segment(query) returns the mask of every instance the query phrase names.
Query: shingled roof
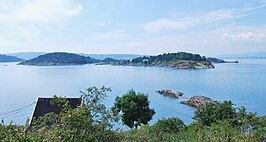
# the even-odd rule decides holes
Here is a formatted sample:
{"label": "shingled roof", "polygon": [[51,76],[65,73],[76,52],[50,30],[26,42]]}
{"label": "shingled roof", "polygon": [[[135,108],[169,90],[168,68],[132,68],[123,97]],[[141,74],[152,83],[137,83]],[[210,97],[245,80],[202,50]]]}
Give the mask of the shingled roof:
{"label": "shingled roof", "polygon": [[[34,118],[36,118],[36,119],[40,117],[41,116],[43,116],[48,113],[53,112],[57,114],[61,113],[60,112],[60,108],[56,105],[53,105],[49,102],[53,99],[51,98],[40,98],[40,96],[37,100],[34,110],[32,115],[31,120]],[[82,101],[82,99],[80,98],[66,98],[69,102],[69,103],[72,108],[76,108],[81,105]]]}

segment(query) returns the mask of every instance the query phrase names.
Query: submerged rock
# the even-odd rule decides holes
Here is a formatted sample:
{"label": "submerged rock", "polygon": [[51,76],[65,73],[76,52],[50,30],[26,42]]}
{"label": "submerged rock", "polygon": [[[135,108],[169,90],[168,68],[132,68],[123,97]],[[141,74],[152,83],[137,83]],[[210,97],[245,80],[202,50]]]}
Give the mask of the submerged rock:
{"label": "submerged rock", "polygon": [[210,103],[214,103],[217,101],[214,101],[211,99],[207,97],[201,96],[194,96],[190,98],[186,101],[182,101],[181,103],[187,105],[198,108],[202,108],[205,104]]}
{"label": "submerged rock", "polygon": [[170,90],[160,90],[156,91],[156,92],[162,95],[174,98],[178,98],[183,96],[183,93],[178,91]]}

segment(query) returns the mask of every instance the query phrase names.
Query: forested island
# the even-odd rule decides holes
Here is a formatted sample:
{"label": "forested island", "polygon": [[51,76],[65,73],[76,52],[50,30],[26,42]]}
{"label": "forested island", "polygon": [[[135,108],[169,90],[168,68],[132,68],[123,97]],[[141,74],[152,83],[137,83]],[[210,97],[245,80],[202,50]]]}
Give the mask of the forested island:
{"label": "forested island", "polygon": [[131,66],[149,66],[168,67],[178,69],[201,69],[214,68],[214,67],[210,61],[209,62],[205,56],[200,56],[199,54],[195,54],[183,52],[179,52],[177,53],[166,53],[161,55],[155,56],[146,56],[135,58],[131,60],[117,60],[110,62],[105,62],[104,64],[118,65]]}
{"label": "forested island", "polygon": [[50,53],[38,56],[38,57],[28,60],[24,61],[18,64],[21,65],[26,65],[43,66],[57,66],[74,65],[81,65],[86,64],[95,63],[99,62],[99,60],[88,57],[82,56],[77,54],[62,52],[56,52],[54,53]]}
{"label": "forested island", "polygon": [[23,61],[23,59],[15,57],[15,56],[4,55],[0,54],[0,62],[18,62]]}

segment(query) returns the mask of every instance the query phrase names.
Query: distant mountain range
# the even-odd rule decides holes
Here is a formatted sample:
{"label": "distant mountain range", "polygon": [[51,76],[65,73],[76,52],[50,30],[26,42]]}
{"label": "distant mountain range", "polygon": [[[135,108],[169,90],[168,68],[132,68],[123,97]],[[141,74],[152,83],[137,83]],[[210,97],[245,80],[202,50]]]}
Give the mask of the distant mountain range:
{"label": "distant mountain range", "polygon": [[[131,59],[143,56],[145,55],[129,54],[90,54],[78,53],[79,55],[86,56],[86,57],[89,56],[89,57],[101,60],[108,58],[117,59],[126,59],[131,60]],[[43,55],[47,53],[48,52],[21,52],[17,53],[8,53],[5,55],[17,56],[15,57],[21,58],[27,60],[37,57],[40,55]]]}
{"label": "distant mountain range", "polygon": [[138,57],[144,56],[145,55],[131,54],[85,54],[81,53],[78,55],[88,56],[92,58],[103,60],[103,59],[110,58],[119,60],[120,59],[126,59],[130,60]]}
{"label": "distant mountain range", "polygon": [[223,58],[227,59],[226,58],[228,59],[230,58],[243,59],[265,59],[266,57],[266,52],[255,52],[253,53],[238,54],[230,55],[222,55],[218,57]]}
{"label": "distant mountain range", "polygon": [[0,62],[19,62],[24,60],[22,58],[18,58],[14,56],[4,55],[0,54]]}
{"label": "distant mountain range", "polygon": [[34,58],[40,55],[46,54],[46,52],[21,52],[17,53],[8,53],[4,55],[6,55],[15,56],[19,58],[25,59],[26,60]]}

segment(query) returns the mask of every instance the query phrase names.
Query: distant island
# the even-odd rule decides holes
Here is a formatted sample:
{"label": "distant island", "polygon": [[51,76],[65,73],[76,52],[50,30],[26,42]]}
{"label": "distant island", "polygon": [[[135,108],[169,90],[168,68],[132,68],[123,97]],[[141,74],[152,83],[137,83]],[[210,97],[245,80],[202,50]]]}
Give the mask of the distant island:
{"label": "distant island", "polygon": [[[14,61],[22,61],[19,65],[23,65],[46,66],[56,66],[77,65],[81,65],[86,64],[97,63],[97,65],[107,65],[130,66],[151,66],[166,67],[178,69],[205,69],[214,68],[213,63],[238,63],[238,61],[225,61],[221,59],[214,58],[202,56],[198,54],[186,53],[187,52],[170,53],[166,53],[161,55],[153,56],[145,56],[133,58],[132,60],[126,59],[116,59],[112,58],[98,59],[92,58],[88,56],[85,56],[78,54],[62,52],[57,52],[53,53],[49,53],[27,60],[23,61],[23,59],[18,58]],[[11,57],[13,56],[8,56]],[[12,57],[15,58],[17,57]]]}
{"label": "distant island", "polygon": [[38,56],[38,57],[29,60],[23,61],[18,65],[26,65],[43,66],[57,66],[74,65],[81,65],[86,64],[95,63],[99,62],[99,60],[88,57],[82,56],[77,54],[62,52],[57,52],[53,53],[50,53]]}
{"label": "distant island", "polygon": [[132,66],[152,66],[167,67],[179,69],[203,69],[214,68],[214,67],[210,61],[209,62],[205,56],[200,56],[199,54],[195,54],[183,52],[179,52],[177,53],[166,53],[161,55],[155,56],[146,56],[135,58],[131,60],[116,60],[109,62],[104,62],[100,64],[104,64],[117,65]]}
{"label": "distant island", "polygon": [[207,60],[213,63],[240,63],[236,60],[237,61],[226,61],[222,59],[215,58],[211,57],[210,57],[208,58],[207,59]]}
{"label": "distant island", "polygon": [[4,55],[0,54],[0,62],[19,62],[24,60],[25,59],[15,57],[15,56]]}
{"label": "distant island", "polygon": [[[131,59],[143,56],[145,55],[131,54],[92,54],[80,53],[76,53],[76,54],[87,57],[88,56],[92,58],[100,60],[104,60],[106,58],[120,59],[127,59],[131,60]],[[7,53],[4,55],[17,56],[15,57],[21,58],[27,60],[37,57],[41,55],[47,54],[47,52],[19,52],[17,53]]]}

